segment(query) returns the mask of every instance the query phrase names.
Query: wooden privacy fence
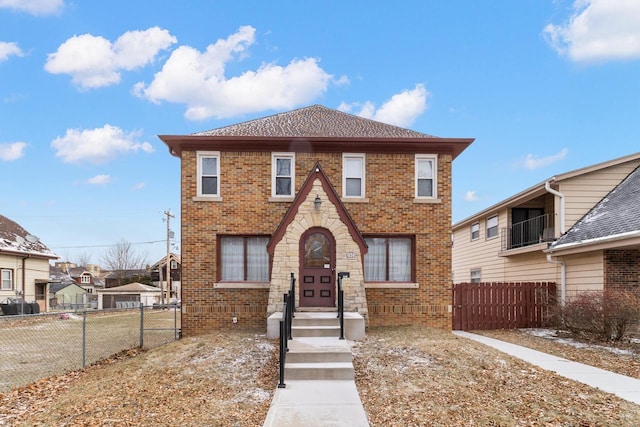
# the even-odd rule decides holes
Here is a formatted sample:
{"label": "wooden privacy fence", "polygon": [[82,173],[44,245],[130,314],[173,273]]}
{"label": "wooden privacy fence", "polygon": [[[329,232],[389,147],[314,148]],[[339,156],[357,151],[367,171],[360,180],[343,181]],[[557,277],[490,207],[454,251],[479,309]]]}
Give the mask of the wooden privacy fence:
{"label": "wooden privacy fence", "polygon": [[518,282],[516,283],[461,283],[453,285],[453,330],[478,330],[544,327],[550,324],[556,302],[556,282]]}

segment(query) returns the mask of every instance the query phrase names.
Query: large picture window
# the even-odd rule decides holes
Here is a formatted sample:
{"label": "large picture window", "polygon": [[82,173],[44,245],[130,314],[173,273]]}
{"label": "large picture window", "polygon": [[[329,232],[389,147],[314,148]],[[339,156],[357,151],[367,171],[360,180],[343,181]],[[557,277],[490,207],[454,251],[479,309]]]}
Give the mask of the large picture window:
{"label": "large picture window", "polygon": [[3,290],[13,290],[13,271],[9,269],[2,269],[0,273],[0,289]]}
{"label": "large picture window", "polygon": [[218,152],[198,152],[197,156],[198,182],[197,194],[199,196],[220,197],[220,156]]}
{"label": "large picture window", "polygon": [[343,154],[343,197],[362,198],[365,196],[365,154]]}
{"label": "large picture window", "polygon": [[277,197],[290,197],[294,195],[295,179],[295,158],[293,153],[272,153],[272,196]]}
{"label": "large picture window", "polygon": [[364,239],[368,246],[368,251],[364,258],[365,277],[365,281],[372,282],[409,282],[413,281],[412,273],[413,269],[413,239],[409,237],[369,237]]}
{"label": "large picture window", "polygon": [[220,277],[222,281],[226,281],[241,282],[245,281],[254,282],[269,282],[269,259],[266,247],[269,238],[262,236],[244,236],[240,237],[232,236],[224,236],[220,238]]}

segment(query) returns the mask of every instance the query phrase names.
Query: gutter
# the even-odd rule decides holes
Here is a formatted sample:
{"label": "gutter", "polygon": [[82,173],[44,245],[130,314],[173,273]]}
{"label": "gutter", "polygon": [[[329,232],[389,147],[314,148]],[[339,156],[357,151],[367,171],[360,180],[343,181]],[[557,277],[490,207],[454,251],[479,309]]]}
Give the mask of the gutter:
{"label": "gutter", "polygon": [[560,198],[560,233],[562,236],[565,232],[565,195],[562,193],[550,187],[551,182],[555,181],[556,177],[552,177],[551,179],[545,182],[545,190],[550,193]]}
{"label": "gutter", "polygon": [[557,264],[559,264],[561,268],[561,306],[564,307],[566,302],[566,265],[564,261],[561,261],[552,259],[552,255],[548,253],[546,256],[547,262]]}

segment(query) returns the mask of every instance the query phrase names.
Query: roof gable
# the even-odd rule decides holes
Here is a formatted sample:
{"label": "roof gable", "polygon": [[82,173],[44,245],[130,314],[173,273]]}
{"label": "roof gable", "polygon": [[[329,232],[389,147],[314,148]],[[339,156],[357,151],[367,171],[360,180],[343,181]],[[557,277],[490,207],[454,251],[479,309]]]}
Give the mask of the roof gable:
{"label": "roof gable", "polygon": [[367,251],[367,245],[353,220],[349,214],[336,191],[323,170],[319,162],[317,162],[308,175],[305,181],[296,195],[291,205],[273,234],[267,246],[267,250],[269,254],[273,255],[276,246],[283,237],[287,227],[294,219],[301,203],[303,203],[313,187],[313,183],[316,178],[320,180],[323,189],[327,195],[331,203],[335,206],[339,216],[342,221],[347,227],[352,238],[358,245],[363,256]]}
{"label": "roof gable", "polygon": [[640,232],[640,215],[638,215],[638,207],[640,203],[640,165],[577,222],[562,236],[551,245],[551,250],[558,249],[569,246],[573,247],[581,244],[592,243],[608,238],[630,236]]}

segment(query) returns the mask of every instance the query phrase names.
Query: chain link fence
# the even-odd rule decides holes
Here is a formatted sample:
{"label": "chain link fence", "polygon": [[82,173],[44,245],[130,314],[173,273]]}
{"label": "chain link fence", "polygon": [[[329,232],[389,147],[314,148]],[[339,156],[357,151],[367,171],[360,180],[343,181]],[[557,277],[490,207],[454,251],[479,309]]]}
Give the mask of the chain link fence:
{"label": "chain link fence", "polygon": [[128,349],[139,347],[147,349],[156,347],[180,338],[180,308],[173,307],[168,308],[155,305],[132,308],[70,312],[46,313],[30,315],[0,316],[0,393],[6,392],[15,387],[27,384],[42,378],[79,369]]}

